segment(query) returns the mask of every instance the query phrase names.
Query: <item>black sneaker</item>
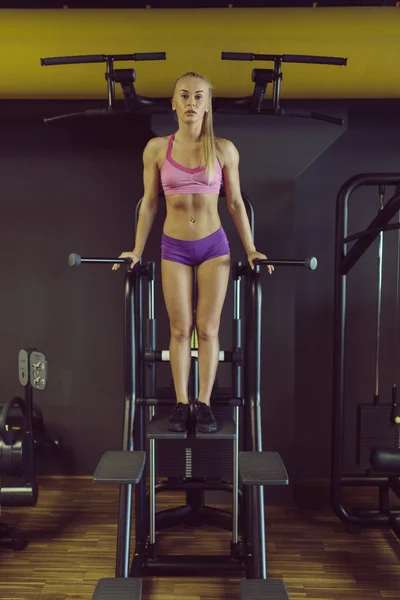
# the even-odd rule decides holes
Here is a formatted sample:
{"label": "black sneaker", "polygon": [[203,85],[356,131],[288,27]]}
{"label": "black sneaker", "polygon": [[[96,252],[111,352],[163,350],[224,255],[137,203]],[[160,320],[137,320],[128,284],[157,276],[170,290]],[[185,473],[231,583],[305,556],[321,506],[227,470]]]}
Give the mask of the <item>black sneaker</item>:
{"label": "black sneaker", "polygon": [[200,402],[196,402],[195,411],[196,418],[198,431],[204,433],[209,433],[217,431],[217,423],[210,406],[204,403]]}
{"label": "black sneaker", "polygon": [[186,430],[189,417],[190,413],[190,405],[188,402],[187,404],[179,402],[175,406],[171,414],[168,419],[168,425],[167,430],[177,432],[182,432]]}

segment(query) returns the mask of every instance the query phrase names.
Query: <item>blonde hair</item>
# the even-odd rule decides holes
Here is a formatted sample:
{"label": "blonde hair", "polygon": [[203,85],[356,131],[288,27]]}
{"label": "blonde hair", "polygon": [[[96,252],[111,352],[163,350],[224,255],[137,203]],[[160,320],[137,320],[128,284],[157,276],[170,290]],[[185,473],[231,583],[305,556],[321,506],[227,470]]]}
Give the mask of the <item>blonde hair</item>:
{"label": "blonde hair", "polygon": [[216,145],[213,125],[212,106],[212,84],[207,78],[195,72],[187,72],[182,75],[176,80],[174,88],[174,94],[178,82],[182,79],[189,77],[198,78],[202,80],[207,84],[209,91],[209,110],[204,114],[201,132],[202,165],[205,169],[208,176],[209,183],[211,183],[214,177],[216,156]]}

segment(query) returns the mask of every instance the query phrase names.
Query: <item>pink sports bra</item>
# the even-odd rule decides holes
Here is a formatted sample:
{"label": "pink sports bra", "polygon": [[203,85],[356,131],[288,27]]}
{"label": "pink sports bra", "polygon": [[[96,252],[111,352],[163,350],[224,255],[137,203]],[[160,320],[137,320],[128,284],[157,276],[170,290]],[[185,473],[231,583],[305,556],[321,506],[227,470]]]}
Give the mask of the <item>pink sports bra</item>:
{"label": "pink sports bra", "polygon": [[165,196],[169,195],[188,194],[219,194],[222,182],[222,170],[218,159],[216,159],[214,176],[214,180],[210,185],[208,182],[208,177],[203,166],[192,169],[185,167],[176,162],[171,156],[172,146],[175,135],[174,133],[169,140],[166,157],[161,167],[160,171],[161,181]]}

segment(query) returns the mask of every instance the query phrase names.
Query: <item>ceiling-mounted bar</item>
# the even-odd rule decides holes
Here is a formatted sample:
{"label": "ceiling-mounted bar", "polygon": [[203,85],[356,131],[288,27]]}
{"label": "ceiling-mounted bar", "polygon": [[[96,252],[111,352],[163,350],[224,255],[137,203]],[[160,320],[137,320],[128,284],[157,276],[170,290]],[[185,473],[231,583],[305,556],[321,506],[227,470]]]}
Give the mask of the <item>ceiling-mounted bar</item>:
{"label": "ceiling-mounted bar", "polygon": [[[236,98],[213,98],[213,110],[218,113],[251,114],[259,114],[283,117],[287,116],[316,119],[343,126],[343,119],[328,115],[300,110],[287,110],[281,106],[280,101],[281,82],[283,77],[282,66],[284,62],[341,66],[347,66],[347,58],[305,55],[283,54],[262,54],[227,52],[222,52],[222,60],[257,61],[274,61],[274,69],[252,69],[252,79],[254,86],[253,94],[249,96]],[[81,55],[75,56],[53,57],[41,59],[41,66],[49,66],[73,64],[85,64],[105,62],[107,66],[105,76],[108,87],[108,105],[103,108],[93,108],[83,111],[49,118],[45,119],[45,123],[76,117],[133,117],[158,113],[171,113],[171,104],[170,97],[157,98],[145,97],[137,94],[134,87],[137,72],[133,69],[114,69],[114,61],[145,60],[166,60],[166,54],[162,52],[153,53]],[[125,110],[115,108],[115,86],[116,82],[121,85],[125,103]],[[268,83],[272,83],[272,102],[265,99]]]}
{"label": "ceiling-mounted bar", "polygon": [[160,60],[166,60],[166,52],[153,52],[151,53],[118,54],[103,55],[105,54],[93,55],[82,55],[58,57],[42,58],[41,61],[41,66],[48,66],[72,64],[85,64],[107,62],[108,60],[115,61],[133,61]]}
{"label": "ceiling-mounted bar", "polygon": [[323,64],[341,66],[347,66],[347,58],[337,57],[331,57],[311,55],[283,54],[259,54],[235,52],[222,52],[222,60],[256,61],[276,61],[309,64]]}
{"label": "ceiling-mounted bar", "polygon": [[[255,84],[252,96],[246,98],[234,99],[228,99],[225,106],[222,107],[221,112],[224,112],[224,108],[231,106],[236,108],[240,107],[241,111],[251,113],[268,114],[274,116],[287,116],[311,118],[328,122],[339,125],[343,125],[343,120],[335,117],[318,113],[295,110],[285,111],[280,104],[280,98],[281,82],[283,77],[282,68],[282,63],[286,62],[302,64],[313,64],[343,66],[347,66],[347,58],[306,55],[282,54],[259,54],[236,52],[222,52],[221,56],[221,60],[247,61],[270,61],[274,62],[274,69],[253,69],[252,74],[252,80]],[[267,89],[268,83],[272,83],[272,106],[265,107],[265,94]]]}
{"label": "ceiling-mounted bar", "polygon": [[[107,89],[108,103],[106,108],[98,109],[91,109],[76,113],[67,114],[45,119],[46,124],[51,122],[79,116],[107,116],[123,114],[134,111],[137,96],[133,85],[136,80],[136,73],[135,69],[114,69],[114,61],[136,61],[159,60],[166,60],[166,52],[153,52],[151,53],[117,54],[109,55],[102,54],[98,55],[83,55],[45,58],[41,58],[41,66],[48,66],[78,64],[106,63],[106,70],[105,77],[107,84]],[[115,83],[121,83],[122,90],[125,98],[126,110],[115,110]]]}

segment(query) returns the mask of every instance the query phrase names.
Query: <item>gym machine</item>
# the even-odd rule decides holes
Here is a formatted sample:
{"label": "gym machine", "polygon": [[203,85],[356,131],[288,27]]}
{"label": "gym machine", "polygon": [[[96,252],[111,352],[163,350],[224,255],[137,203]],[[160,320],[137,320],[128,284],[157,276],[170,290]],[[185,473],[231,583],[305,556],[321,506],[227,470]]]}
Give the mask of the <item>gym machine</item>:
{"label": "gym machine", "polygon": [[[399,292],[400,256],[400,222],[399,218],[400,200],[400,173],[361,173],[347,180],[338,193],[336,205],[336,233],[334,299],[334,363],[331,486],[331,502],[333,510],[346,525],[350,532],[355,532],[366,526],[390,526],[400,539],[399,510],[390,509],[389,491],[400,497],[400,408],[397,403],[396,368],[397,364]],[[344,472],[346,365],[346,332],[347,278],[350,272],[378,237],[377,317],[375,368],[375,389],[372,403],[357,405],[357,465],[364,470],[364,474],[348,474]],[[380,353],[383,252],[383,232],[397,229],[398,240],[397,261],[396,311],[394,328],[396,348],[391,402],[382,403],[380,397],[379,363]],[[377,214],[365,229],[352,234],[348,234],[349,206],[352,195],[358,188],[372,188],[378,190],[379,204]],[[378,506],[370,509],[348,508],[344,506],[342,489],[346,486],[371,486],[379,489]],[[394,186],[395,190],[391,198],[385,203],[386,188]],[[396,217],[396,222],[390,222]]]}
{"label": "gym machine", "polygon": [[[231,363],[231,386],[228,390],[215,388],[212,395],[212,405],[218,424],[217,432],[209,434],[200,433],[193,422],[185,433],[168,432],[167,417],[175,401],[173,394],[158,393],[155,364],[169,360],[169,352],[156,348],[155,298],[154,293],[155,263],[142,261],[129,269],[130,260],[115,258],[90,258],[71,253],[68,260],[71,267],[87,264],[126,264],[124,303],[125,387],[124,427],[122,450],[105,452],[94,473],[95,484],[120,484],[120,491],[115,578],[102,578],[95,588],[93,600],[104,600],[110,596],[118,600],[141,600],[142,578],[147,575],[189,574],[206,575],[229,574],[244,577],[241,583],[241,600],[288,600],[285,582],[267,578],[266,544],[264,510],[264,487],[288,485],[288,474],[279,453],[262,451],[261,384],[261,361],[262,269],[265,264],[284,266],[302,266],[315,271],[317,259],[297,260],[272,259],[255,261],[255,270],[239,261],[232,262],[233,299],[232,348],[220,352],[219,361]],[[199,526],[205,523],[232,531],[229,553],[225,555],[160,555],[157,551],[156,532],[172,526],[189,524]],[[156,495],[165,490],[186,491],[186,506],[156,512]],[[204,491],[223,490],[232,494],[232,511],[228,512],[204,506]],[[192,364],[190,386],[192,403],[197,399],[197,351],[192,349]],[[135,549],[130,563],[131,523],[133,512],[133,485],[135,496]],[[242,192],[252,229],[254,221],[253,206]],[[167,477],[166,481],[155,483],[160,476]],[[148,487],[144,474],[148,466]],[[140,201],[136,213],[136,220],[140,207]]]}
{"label": "gym machine", "polygon": [[[373,448],[370,455],[372,468],[379,473],[384,473],[388,479],[388,486],[400,499],[400,449],[386,448]],[[399,512],[394,511],[389,509],[389,507],[385,507],[385,513],[388,519],[388,523],[392,531],[394,532],[398,539],[400,539],[400,527]]]}
{"label": "gym machine", "polygon": [[[311,111],[285,109],[280,103],[280,93],[283,76],[282,63],[313,64],[339,66],[347,66],[347,58],[305,55],[273,54],[260,54],[237,52],[221,52],[221,60],[246,61],[262,61],[273,62],[273,69],[253,69],[251,79],[254,84],[252,95],[240,98],[225,98],[213,97],[213,113],[258,114],[276,117],[286,116],[315,119],[342,126],[344,121],[340,118]],[[71,118],[90,117],[129,117],[140,116],[144,114],[167,113],[171,111],[171,98],[151,98],[140,95],[135,91],[136,73],[135,69],[115,69],[115,61],[166,60],[166,52],[154,52],[152,53],[119,54],[111,55],[85,55],[41,58],[41,66],[102,63],[106,64],[105,78],[107,83],[107,106],[100,108],[93,108],[82,111],[45,118],[46,124]],[[120,83],[124,101],[121,108],[115,97],[115,85]],[[268,84],[272,84],[272,99],[265,99]]]}
{"label": "gym machine", "polygon": [[[38,498],[38,488],[35,477],[35,447],[39,441],[50,441],[45,432],[42,414],[39,407],[33,403],[33,390],[41,391],[45,389],[47,384],[47,362],[45,354],[34,349],[20,349],[18,360],[19,380],[25,391],[24,398],[14,397],[4,405],[0,407],[0,474],[1,478],[0,493],[0,507],[23,506],[36,506]],[[26,546],[26,542],[21,536],[11,533],[8,526],[0,522],[0,545],[10,547],[15,550],[23,550]]]}

